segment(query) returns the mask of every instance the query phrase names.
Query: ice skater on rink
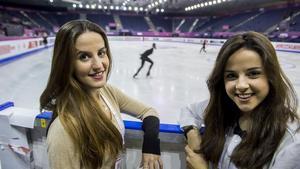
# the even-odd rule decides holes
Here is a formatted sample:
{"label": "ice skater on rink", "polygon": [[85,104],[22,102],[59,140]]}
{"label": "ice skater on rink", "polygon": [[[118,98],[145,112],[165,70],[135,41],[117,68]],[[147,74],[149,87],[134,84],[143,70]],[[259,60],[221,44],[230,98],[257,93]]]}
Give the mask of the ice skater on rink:
{"label": "ice skater on rink", "polygon": [[200,50],[200,54],[203,50],[206,54],[206,48],[207,40],[204,40],[202,44],[202,48]]}
{"label": "ice skater on rink", "polygon": [[141,60],[141,65],[138,70],[133,76],[133,78],[137,78],[136,77],[140,71],[143,67],[145,63],[145,62],[149,62],[151,65],[149,67],[148,71],[146,75],[148,76],[146,77],[150,76],[151,67],[152,68],[154,63],[153,62],[148,56],[152,54],[154,49],[156,49],[156,44],[154,43],[153,42],[152,46],[153,47],[147,50],[143,53],[142,53],[140,58]]}

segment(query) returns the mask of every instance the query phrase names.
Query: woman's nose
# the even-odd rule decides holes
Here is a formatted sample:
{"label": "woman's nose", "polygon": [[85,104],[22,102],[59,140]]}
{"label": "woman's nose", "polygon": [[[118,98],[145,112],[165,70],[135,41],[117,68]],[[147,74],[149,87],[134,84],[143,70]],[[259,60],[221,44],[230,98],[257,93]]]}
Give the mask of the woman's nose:
{"label": "woman's nose", "polygon": [[101,68],[102,66],[103,68],[103,63],[102,59],[97,56],[98,57],[93,57],[93,59],[92,68],[97,69]]}
{"label": "woman's nose", "polygon": [[245,90],[249,88],[249,84],[247,78],[243,77],[239,77],[236,84],[236,89],[241,90],[241,91]]}

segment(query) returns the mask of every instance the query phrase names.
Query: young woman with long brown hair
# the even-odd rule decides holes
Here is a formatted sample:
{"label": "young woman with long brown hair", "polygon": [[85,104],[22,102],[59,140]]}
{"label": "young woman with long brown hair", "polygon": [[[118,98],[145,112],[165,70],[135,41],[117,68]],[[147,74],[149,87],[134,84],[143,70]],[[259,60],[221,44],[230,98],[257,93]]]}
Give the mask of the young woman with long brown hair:
{"label": "young woman with long brown hair", "polygon": [[40,98],[40,108],[43,109],[53,111],[53,119],[48,131],[47,138],[48,152],[50,167],[54,169],[102,169],[121,168],[120,161],[121,163],[120,155],[123,149],[125,128],[119,112],[127,113],[143,120],[144,139],[142,153],[143,168],[147,168],[151,167],[157,169],[162,168],[162,163],[160,157],[160,142],[158,137],[159,129],[159,121],[158,116],[155,110],[129,97],[119,90],[111,85],[107,84],[107,80],[112,67],[112,58],[107,37],[103,30],[97,25],[86,20],[75,20],[67,23],[62,26],[56,35],[50,76],[47,85]]}
{"label": "young woman with long brown hair", "polygon": [[[207,102],[197,103],[184,108],[181,114],[181,118],[188,116],[185,120],[181,120],[181,125],[186,131],[187,137],[194,138],[199,145],[198,147],[193,142],[186,146],[187,160],[189,167],[193,169],[205,169],[209,168],[228,169],[291,169],[300,168],[300,150],[299,115],[297,114],[298,100],[295,92],[290,82],[281,68],[274,48],[268,38],[261,34],[256,32],[248,32],[231,37],[225,42],[218,55],[213,69],[207,81],[208,88],[210,93],[210,98]],[[202,126],[203,136],[196,130],[187,126],[187,119],[192,119],[190,125]],[[191,136],[193,132],[196,133],[196,137]],[[199,124],[192,124],[196,122]]]}

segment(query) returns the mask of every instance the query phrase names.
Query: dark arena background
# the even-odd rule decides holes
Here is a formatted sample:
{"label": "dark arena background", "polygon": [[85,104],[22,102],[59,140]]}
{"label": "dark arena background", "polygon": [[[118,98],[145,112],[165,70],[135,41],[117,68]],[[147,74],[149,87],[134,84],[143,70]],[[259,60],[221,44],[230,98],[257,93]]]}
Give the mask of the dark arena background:
{"label": "dark arena background", "polygon": [[[0,0],[0,148],[0,169],[49,169],[46,142],[46,129],[51,119],[52,112],[39,113],[39,97],[45,86],[49,76],[54,42],[57,31],[63,24],[71,20],[86,19],[99,24],[107,33],[113,57],[113,66],[111,75],[108,82],[120,89],[130,96],[143,102],[155,108],[160,116],[160,134],[162,154],[165,169],[185,169],[186,165],[184,149],[185,139],[178,125],[179,115],[181,108],[191,103],[207,99],[209,95],[206,82],[220,48],[227,39],[235,34],[251,30],[265,34],[272,42],[277,52],[282,67],[294,86],[299,98],[300,88],[300,0]],[[122,114],[126,129],[125,143],[126,148],[124,169],[139,169],[142,139],[141,121],[126,115]],[[152,43],[156,43],[157,48],[150,57],[154,62],[150,77],[146,76],[149,65],[148,62],[136,78],[132,78],[140,65],[140,54],[151,47]],[[203,41],[207,41],[206,52],[200,52]]]}

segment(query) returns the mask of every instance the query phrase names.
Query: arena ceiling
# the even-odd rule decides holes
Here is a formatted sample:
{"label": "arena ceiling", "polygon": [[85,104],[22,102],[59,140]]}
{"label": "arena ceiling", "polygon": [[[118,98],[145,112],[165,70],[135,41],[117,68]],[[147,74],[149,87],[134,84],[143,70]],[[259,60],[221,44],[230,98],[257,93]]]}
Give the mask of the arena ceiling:
{"label": "arena ceiling", "polygon": [[[5,4],[39,6],[43,6],[65,8],[72,9],[74,4],[82,4],[84,9],[86,4],[92,5],[95,4],[96,6],[100,5],[104,6],[108,6],[108,11],[110,6],[117,6],[121,8],[124,6],[136,6],[139,8],[141,7],[145,9],[148,8],[148,12],[152,12],[154,13],[157,8],[164,9],[164,13],[179,13],[189,15],[217,15],[234,13],[248,10],[268,7],[281,6],[285,7],[289,6],[300,5],[300,0],[0,0],[0,4]],[[193,10],[187,11],[185,9],[196,5],[200,3],[211,2],[226,1],[223,3],[217,3],[201,8],[197,8]],[[157,1],[157,5],[150,7],[151,5],[156,3]],[[100,10],[96,8],[92,10]]]}

